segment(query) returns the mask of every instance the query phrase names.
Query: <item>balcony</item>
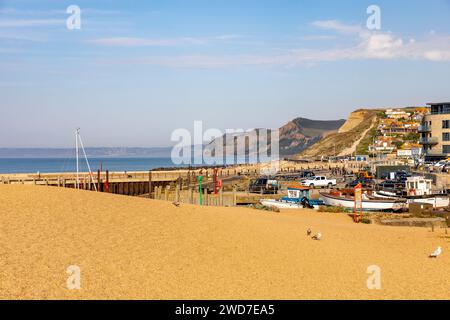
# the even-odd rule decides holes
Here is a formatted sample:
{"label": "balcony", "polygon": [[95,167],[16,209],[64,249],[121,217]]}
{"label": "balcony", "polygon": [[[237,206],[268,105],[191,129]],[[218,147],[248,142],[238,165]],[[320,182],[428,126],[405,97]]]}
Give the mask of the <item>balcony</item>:
{"label": "balcony", "polygon": [[421,133],[427,133],[431,132],[431,127],[428,125],[422,125],[418,127],[418,132]]}
{"label": "balcony", "polygon": [[430,137],[426,138],[421,138],[420,143],[420,144],[425,145],[435,145],[439,143],[439,142],[438,138],[434,137]]}

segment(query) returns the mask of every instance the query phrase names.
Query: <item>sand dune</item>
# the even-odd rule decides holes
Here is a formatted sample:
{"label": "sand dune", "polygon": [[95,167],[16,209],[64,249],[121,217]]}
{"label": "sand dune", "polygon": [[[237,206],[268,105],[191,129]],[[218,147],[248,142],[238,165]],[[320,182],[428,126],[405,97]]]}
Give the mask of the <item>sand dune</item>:
{"label": "sand dune", "polygon": [[[48,187],[0,185],[0,298],[53,299],[298,299],[409,299],[450,298],[450,240],[441,229],[433,233],[428,229],[387,227],[372,225],[356,225],[344,215],[305,211],[270,213],[243,208],[201,208],[185,205],[178,208],[169,203],[107,194]],[[67,290],[66,285],[66,268],[72,264],[81,267],[81,290]],[[378,265],[381,269],[382,290],[368,290],[366,268],[371,265]],[[314,241],[305,236],[308,226],[323,233],[323,241]],[[440,245],[444,253],[437,259],[429,259],[428,255]]]}

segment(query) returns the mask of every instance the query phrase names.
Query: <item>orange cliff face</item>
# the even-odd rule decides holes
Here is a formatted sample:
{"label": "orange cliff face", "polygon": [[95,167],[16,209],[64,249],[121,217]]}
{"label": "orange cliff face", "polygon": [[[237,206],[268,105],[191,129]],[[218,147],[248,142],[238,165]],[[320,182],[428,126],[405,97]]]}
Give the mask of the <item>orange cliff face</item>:
{"label": "orange cliff face", "polygon": [[327,121],[313,120],[302,118],[298,118],[289,122],[279,129],[280,139],[280,153],[287,155],[295,155],[318,142],[326,136],[337,131],[345,121],[343,120],[335,120]]}
{"label": "orange cliff face", "polygon": [[299,154],[300,157],[310,157],[331,156],[338,155],[342,153],[354,153],[359,142],[365,137],[369,130],[375,126],[378,122],[377,114],[382,110],[374,109],[360,109],[351,113],[343,125],[339,128],[338,132],[332,132],[323,137],[320,141]]}

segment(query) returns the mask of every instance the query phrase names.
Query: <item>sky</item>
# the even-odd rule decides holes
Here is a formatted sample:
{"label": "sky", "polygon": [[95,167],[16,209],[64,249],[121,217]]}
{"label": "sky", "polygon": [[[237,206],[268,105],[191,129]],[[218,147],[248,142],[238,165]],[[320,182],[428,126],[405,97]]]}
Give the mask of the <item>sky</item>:
{"label": "sky", "polygon": [[[450,100],[450,0],[411,1],[259,0],[200,0],[128,1],[0,0],[0,147],[71,147],[74,143],[74,130],[79,127],[86,145],[101,147],[117,146],[146,147],[171,145],[170,136],[175,129],[184,128],[193,131],[194,121],[203,121],[203,128],[231,129],[276,128],[297,117],[324,120],[345,119],[352,110],[360,108],[411,106]],[[379,31],[367,28],[369,5],[379,6],[381,15]],[[80,7],[80,28],[67,28],[67,21],[72,15],[66,9],[73,5]]]}

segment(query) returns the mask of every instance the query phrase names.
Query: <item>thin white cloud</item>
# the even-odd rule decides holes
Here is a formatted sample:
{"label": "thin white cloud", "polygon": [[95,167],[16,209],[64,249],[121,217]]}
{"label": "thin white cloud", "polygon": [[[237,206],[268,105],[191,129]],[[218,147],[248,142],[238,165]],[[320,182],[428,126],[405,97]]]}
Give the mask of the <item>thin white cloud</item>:
{"label": "thin white cloud", "polygon": [[[36,10],[28,10],[12,8],[0,8],[0,14],[8,15],[13,16],[34,16],[55,15],[66,15],[67,13],[65,9]],[[81,7],[81,12],[86,14],[99,15],[116,15],[124,13],[126,11],[112,10],[107,10]]]}
{"label": "thin white cloud", "polygon": [[[425,39],[420,40],[412,39],[404,39],[390,32],[373,32],[356,25],[349,25],[333,20],[326,21],[315,21],[311,25],[319,29],[331,31],[350,39],[353,44],[348,44],[348,39],[344,42],[346,46],[339,42],[339,38],[334,35],[323,35],[317,36],[313,35],[310,39],[333,39],[334,47],[321,49],[292,49],[273,55],[211,55],[207,54],[199,55],[165,56],[151,56],[132,58],[115,62],[182,68],[220,68],[237,66],[266,65],[279,65],[288,67],[316,65],[321,62],[331,62],[345,60],[392,60],[396,59],[411,60],[419,60],[439,62],[450,62],[450,36],[427,35]],[[136,38],[111,38],[94,40],[95,43],[105,45],[136,46],[196,44],[202,44],[215,39],[230,39],[239,36],[219,36],[207,38],[185,38],[161,40],[156,40]],[[303,39],[309,39],[306,35]]]}
{"label": "thin white cloud", "polygon": [[320,41],[335,40],[336,38],[336,36],[334,35],[310,35],[306,36],[303,36],[299,38],[300,40],[311,41]]}
{"label": "thin white cloud", "polygon": [[0,20],[0,27],[7,28],[31,27],[50,26],[60,25],[64,26],[65,24],[65,20],[63,19],[8,19],[6,20]]}
{"label": "thin white cloud", "polygon": [[116,63],[147,65],[153,65],[178,68],[221,68],[241,66],[276,65],[288,67],[303,66],[312,66],[322,62],[331,62],[347,60],[409,60],[443,62],[450,62],[450,37],[432,37],[420,41],[412,39],[405,40],[390,33],[360,31],[353,46],[324,49],[293,49],[277,55],[194,55],[170,56],[151,56],[114,61]]}
{"label": "thin white cloud", "polygon": [[244,37],[241,35],[230,34],[226,34],[224,35],[220,35],[212,38],[219,40],[229,40],[240,39]]}
{"label": "thin white cloud", "polygon": [[343,34],[356,34],[360,33],[362,30],[361,26],[355,25],[348,25],[340,22],[336,20],[318,20],[320,21],[315,21],[311,23],[311,25],[317,28],[323,29],[326,30],[332,30],[338,33]]}
{"label": "thin white cloud", "polygon": [[143,46],[169,46],[192,45],[198,45],[205,44],[205,40],[187,37],[171,39],[152,39],[144,38],[122,37],[113,37],[111,38],[103,38],[91,40],[89,42],[99,45],[110,46],[128,47]]}
{"label": "thin white cloud", "polygon": [[89,42],[97,45],[110,46],[125,47],[158,46],[175,46],[198,45],[204,45],[210,42],[215,41],[224,41],[236,39],[242,37],[238,35],[218,35],[220,36],[208,37],[186,37],[163,39],[142,38],[136,37],[119,37],[101,38],[97,39],[89,40]]}
{"label": "thin white cloud", "polygon": [[47,39],[40,38],[27,36],[12,34],[10,34],[0,33],[0,38],[1,40],[10,41],[30,42],[41,42],[39,43],[47,42]]}
{"label": "thin white cloud", "polygon": [[450,37],[435,36],[435,34],[429,34],[427,38],[420,41],[413,39],[404,39],[390,32],[370,31],[357,25],[347,25],[338,21],[332,20],[326,21],[316,21],[311,24],[321,29],[332,30],[340,34],[351,35],[356,36],[356,40],[357,44],[352,47],[341,49],[334,49],[318,52],[318,57],[323,56],[333,60],[354,59],[399,59],[418,60],[441,61],[450,61]]}

